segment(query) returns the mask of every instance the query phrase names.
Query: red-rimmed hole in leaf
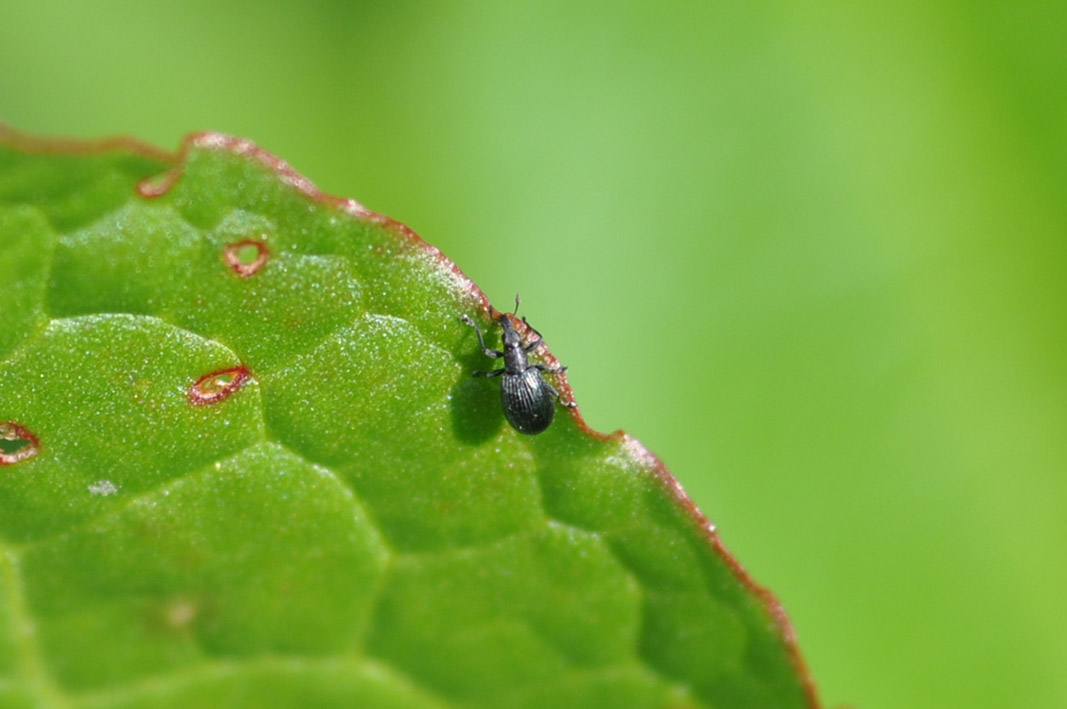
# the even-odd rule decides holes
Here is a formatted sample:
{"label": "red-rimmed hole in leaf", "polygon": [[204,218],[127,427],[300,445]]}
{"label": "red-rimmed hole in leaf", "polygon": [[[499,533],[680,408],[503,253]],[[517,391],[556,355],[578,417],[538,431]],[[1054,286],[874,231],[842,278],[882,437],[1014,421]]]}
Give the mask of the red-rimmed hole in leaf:
{"label": "red-rimmed hole in leaf", "polygon": [[237,367],[211,373],[200,378],[191,388],[189,394],[189,401],[195,405],[207,405],[217,403],[224,400],[232,394],[248,380],[250,373],[246,367],[242,365]]}
{"label": "red-rimmed hole in leaf", "polygon": [[40,446],[38,439],[26,428],[12,421],[0,422],[0,465],[12,465],[31,458],[39,452]]}
{"label": "red-rimmed hole in leaf", "polygon": [[263,242],[252,239],[247,239],[229,244],[224,249],[224,258],[227,264],[241,277],[249,277],[261,270],[267,264],[270,254],[266,246]]}

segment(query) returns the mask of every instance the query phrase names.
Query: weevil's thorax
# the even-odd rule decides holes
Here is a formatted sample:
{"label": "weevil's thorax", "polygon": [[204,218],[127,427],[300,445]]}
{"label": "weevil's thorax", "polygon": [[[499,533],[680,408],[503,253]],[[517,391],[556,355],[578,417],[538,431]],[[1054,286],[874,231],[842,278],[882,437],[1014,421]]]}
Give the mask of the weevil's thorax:
{"label": "weevil's thorax", "polygon": [[528,360],[519,334],[514,328],[509,317],[505,314],[501,314],[499,321],[503,330],[502,339],[506,374],[523,374],[529,367]]}

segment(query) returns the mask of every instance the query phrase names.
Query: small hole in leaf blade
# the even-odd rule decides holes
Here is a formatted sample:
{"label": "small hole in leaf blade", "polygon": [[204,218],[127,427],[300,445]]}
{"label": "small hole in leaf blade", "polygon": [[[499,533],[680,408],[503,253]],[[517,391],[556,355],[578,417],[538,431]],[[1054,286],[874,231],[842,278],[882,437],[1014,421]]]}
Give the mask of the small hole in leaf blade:
{"label": "small hole in leaf blade", "polygon": [[38,439],[26,428],[12,421],[0,422],[0,465],[12,465],[32,458],[39,452],[40,446]]}
{"label": "small hole in leaf blade", "polygon": [[248,239],[228,244],[225,248],[223,254],[224,260],[235,273],[244,278],[254,275],[264,267],[269,259],[270,254],[266,246],[263,242],[252,239]]}
{"label": "small hole in leaf blade", "polygon": [[243,385],[250,378],[250,373],[246,367],[242,365],[237,367],[211,373],[200,378],[191,388],[189,394],[189,401],[195,405],[207,405],[217,403],[227,398]]}

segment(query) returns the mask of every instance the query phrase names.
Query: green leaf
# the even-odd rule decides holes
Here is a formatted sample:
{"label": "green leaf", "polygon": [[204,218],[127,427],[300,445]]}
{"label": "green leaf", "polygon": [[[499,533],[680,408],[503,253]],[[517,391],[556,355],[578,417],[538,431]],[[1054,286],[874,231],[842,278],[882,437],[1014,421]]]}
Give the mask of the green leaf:
{"label": "green leaf", "polygon": [[459,315],[474,316],[498,343],[485,298],[445,257],[401,226],[350,202],[322,195],[282,163],[247,142],[211,134],[192,137],[174,157],[125,141],[83,146],[48,142],[2,131],[0,140],[0,457],[0,705],[61,707],[320,706],[429,707],[807,707],[817,703],[780,607],[748,579],[661,464],[629,436],[596,434],[563,408],[547,433],[521,436],[504,423],[495,382],[470,376],[488,363]]}

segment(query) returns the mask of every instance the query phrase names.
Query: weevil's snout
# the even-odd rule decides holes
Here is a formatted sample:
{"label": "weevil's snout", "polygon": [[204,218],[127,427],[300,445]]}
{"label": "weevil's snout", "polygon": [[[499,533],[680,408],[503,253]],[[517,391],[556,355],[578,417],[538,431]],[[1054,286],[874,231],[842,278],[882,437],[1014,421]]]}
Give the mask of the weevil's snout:
{"label": "weevil's snout", "polygon": [[504,313],[499,313],[497,320],[502,328],[502,339],[505,346],[519,345],[520,340],[518,334],[515,330],[508,314]]}

